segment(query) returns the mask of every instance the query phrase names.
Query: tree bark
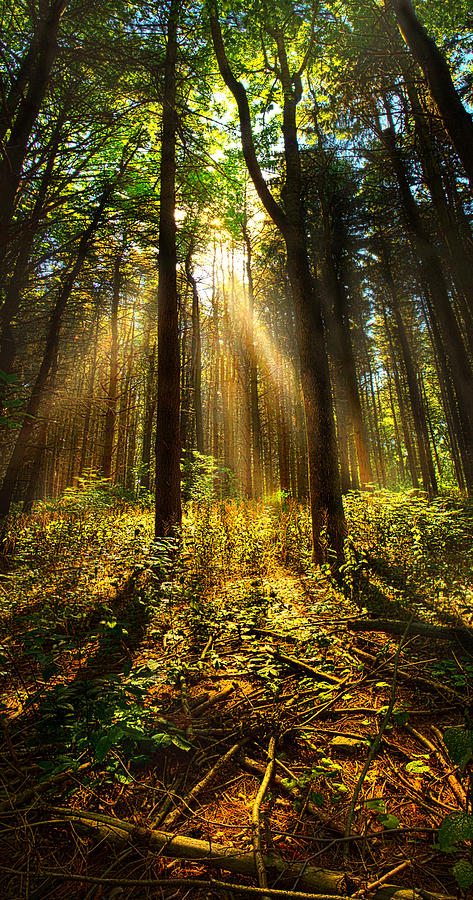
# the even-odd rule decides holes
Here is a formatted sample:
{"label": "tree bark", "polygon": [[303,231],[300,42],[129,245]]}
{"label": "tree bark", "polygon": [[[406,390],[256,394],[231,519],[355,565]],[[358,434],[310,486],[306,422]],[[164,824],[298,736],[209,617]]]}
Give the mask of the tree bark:
{"label": "tree bark", "polygon": [[415,59],[424,74],[433,98],[437,106],[446,130],[449,135],[462,163],[470,183],[473,189],[473,120],[463,105],[454,85],[449,67],[443,55],[417,17],[411,0],[388,0],[395,14],[399,28]]}
{"label": "tree bark", "polygon": [[415,362],[400,308],[399,299],[388,258],[386,248],[382,244],[381,257],[383,275],[389,291],[391,311],[394,317],[395,325],[404,364],[418,450],[423,487],[430,496],[438,494],[438,487],[430,447],[427,426],[425,409],[419,387],[418,378],[419,374],[416,370]]}
{"label": "tree bark", "polygon": [[437,318],[448,359],[457,398],[459,412],[465,444],[467,470],[469,474],[465,473],[467,482],[471,491],[473,476],[473,372],[456,316],[452,308],[440,259],[423,225],[404,170],[403,162],[396,144],[395,134],[391,127],[380,133],[398,182],[402,211],[409,230],[415,256],[418,260],[420,281],[425,287],[433,315]]}
{"label": "tree bark", "polygon": [[181,481],[180,462],[181,452],[180,429],[180,354],[176,271],[177,263],[175,211],[176,153],[176,136],[178,121],[176,108],[177,22],[179,7],[179,0],[171,0],[167,30],[167,44],[164,65],[163,115],[160,180],[159,257],[157,398],[156,476],[155,534],[156,538],[168,535],[181,524]]}
{"label": "tree bark", "polygon": [[[28,279],[28,266],[34,241],[40,225],[44,212],[45,203],[56,159],[66,112],[65,107],[58,117],[48,146],[46,163],[30,219],[23,235],[11,278],[7,284],[4,300],[0,312],[0,369],[10,375],[16,355],[16,348],[12,323],[19,310],[22,294]],[[0,387],[0,404],[2,399]]]}
{"label": "tree bark", "polygon": [[261,422],[258,393],[258,374],[257,357],[254,333],[254,311],[255,303],[252,264],[252,243],[245,218],[242,224],[242,233],[246,251],[246,271],[248,287],[248,342],[249,364],[249,395],[251,430],[252,460],[252,486],[253,498],[261,496],[263,486],[262,467],[263,448],[262,443]]}
{"label": "tree bark", "polygon": [[103,449],[101,471],[104,478],[110,479],[111,475],[113,449],[118,391],[118,308],[122,278],[121,274],[122,250],[116,254],[114,261],[113,286],[111,313],[111,334],[109,380],[106,403]]}
{"label": "tree bark", "polygon": [[58,51],[57,39],[61,17],[67,5],[67,0],[52,0],[44,13],[45,19],[41,25],[35,61],[29,73],[27,92],[19,104],[16,118],[12,124],[9,138],[2,149],[0,161],[0,194],[2,201],[0,212],[0,263],[4,257],[15,206],[15,201],[29,140],[48,86],[50,76]]}
{"label": "tree bark", "polygon": [[147,365],[145,395],[145,415],[143,429],[141,458],[140,471],[141,469],[140,482],[140,486],[145,490],[150,491],[150,467],[153,421],[156,407],[155,384],[156,346],[153,345],[147,356]]}
{"label": "tree bark", "polygon": [[200,454],[205,454],[203,423],[202,398],[202,365],[200,319],[199,298],[196,281],[192,269],[192,258],[193,248],[191,245],[185,261],[186,276],[192,291],[192,334],[191,357],[191,375],[195,424],[196,449]]}
{"label": "tree bark", "polygon": [[69,272],[64,279],[56,300],[49,324],[44,355],[27,406],[25,414],[0,490],[0,522],[4,521],[9,513],[17,479],[23,465],[28,445],[35,426],[37,414],[43,397],[50,370],[56,355],[63,314],[77,278],[82,268],[106,206],[116,184],[116,180],[106,187],[89,224],[83,233],[79,245],[76,258]]}
{"label": "tree bark", "polygon": [[328,541],[339,562],[343,559],[343,544],[346,531],[341,494],[330,378],[320,300],[310,268],[302,198],[302,180],[300,154],[297,137],[296,108],[302,94],[300,76],[293,79],[290,74],[282,29],[274,32],[278,53],[281,81],[284,97],[283,122],[283,135],[286,166],[286,180],[284,189],[285,211],[276,202],[263,176],[255,152],[248,101],[245,88],[234,76],[227,58],[215,4],[211,3],[210,21],[215,52],[222,77],[237,102],[243,154],[256,190],[266,210],[282,234],[286,245],[286,263],[294,301],[295,317],[307,433],[310,495],[314,560],[320,564],[325,560],[322,532],[326,525]]}

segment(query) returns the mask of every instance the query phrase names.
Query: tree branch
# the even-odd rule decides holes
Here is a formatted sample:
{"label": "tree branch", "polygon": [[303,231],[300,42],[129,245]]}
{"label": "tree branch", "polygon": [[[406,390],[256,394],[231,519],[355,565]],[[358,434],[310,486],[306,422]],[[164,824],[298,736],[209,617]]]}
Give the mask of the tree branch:
{"label": "tree branch", "polygon": [[237,104],[239,116],[242,148],[245,161],[259,197],[268,214],[279,229],[284,233],[287,227],[286,215],[274,198],[263,176],[256,154],[253,136],[247,93],[242,83],[237,80],[232,71],[225,49],[215,0],[209,0],[209,18],[215,53],[220,73],[226,85],[231,92]]}

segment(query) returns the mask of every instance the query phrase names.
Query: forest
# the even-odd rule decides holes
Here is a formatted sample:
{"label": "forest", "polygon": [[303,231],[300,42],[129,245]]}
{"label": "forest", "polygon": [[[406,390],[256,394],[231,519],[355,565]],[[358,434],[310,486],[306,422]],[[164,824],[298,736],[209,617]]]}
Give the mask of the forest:
{"label": "forest", "polygon": [[465,0],[2,0],[0,24],[0,896],[14,900],[151,898],[188,900],[448,900],[473,896],[473,5]]}

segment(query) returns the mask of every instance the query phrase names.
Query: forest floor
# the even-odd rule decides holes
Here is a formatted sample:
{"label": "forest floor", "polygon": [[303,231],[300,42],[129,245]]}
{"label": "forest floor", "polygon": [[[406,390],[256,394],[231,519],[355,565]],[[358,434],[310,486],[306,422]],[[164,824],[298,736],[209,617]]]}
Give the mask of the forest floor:
{"label": "forest floor", "polygon": [[421,496],[353,498],[350,508],[352,541],[342,588],[310,565],[307,511],[288,503],[259,506],[231,503],[191,508],[186,517],[183,552],[175,558],[172,542],[151,543],[151,512],[116,501],[105,502],[98,491],[85,498],[72,491],[64,501],[17,521],[9,536],[0,584],[0,675],[3,681],[0,816],[1,895],[10,898],[111,898],[370,897],[377,900],[467,896],[469,889],[473,819],[470,814],[469,769],[473,750],[468,718],[473,689],[472,512],[467,505],[447,501],[429,505]]}

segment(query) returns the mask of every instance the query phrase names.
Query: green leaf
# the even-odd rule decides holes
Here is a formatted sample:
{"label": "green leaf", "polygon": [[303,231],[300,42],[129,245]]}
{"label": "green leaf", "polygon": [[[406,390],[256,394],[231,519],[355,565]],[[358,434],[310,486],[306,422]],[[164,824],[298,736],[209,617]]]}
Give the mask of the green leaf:
{"label": "green leaf", "polygon": [[473,886],[473,866],[467,859],[462,859],[457,861],[453,867],[453,873],[460,889],[464,891]]}
{"label": "green leaf", "polygon": [[409,717],[409,710],[404,709],[400,708],[394,708],[392,712],[392,717],[397,724],[402,725],[407,724]]}
{"label": "green leaf", "polygon": [[406,771],[412,774],[420,774],[418,775],[427,774],[431,774],[431,769],[424,761],[420,759],[416,759],[406,764]]}
{"label": "green leaf", "polygon": [[365,807],[368,809],[381,814],[385,814],[386,810],[385,801],[381,798],[372,798],[372,799],[365,801]]}
{"label": "green leaf", "polygon": [[438,834],[438,840],[440,849],[445,852],[451,852],[457,842],[473,839],[473,815],[465,812],[459,812],[448,815],[443,821],[440,826]]}
{"label": "green leaf", "polygon": [[190,750],[192,745],[189,742],[177,735],[172,735],[171,738],[173,744],[180,749],[184,750],[186,752]]}
{"label": "green leaf", "polygon": [[102,762],[105,758],[110,750],[115,740],[114,733],[106,732],[96,741],[95,746],[95,758],[97,762]]}
{"label": "green leaf", "polygon": [[165,733],[157,733],[151,737],[153,744],[157,747],[167,747],[171,746],[172,742],[170,735]]}
{"label": "green leaf", "polygon": [[398,828],[400,824],[400,820],[396,816],[389,814],[382,814],[378,816],[378,820],[385,828],[390,829],[394,829]]}
{"label": "green leaf", "polygon": [[4,372],[4,371],[0,369],[0,381],[1,381],[7,384],[13,384],[17,382],[18,380],[18,375],[14,374],[8,374]]}
{"label": "green leaf", "polygon": [[473,758],[473,730],[460,726],[454,726],[444,730],[443,738],[451,759],[463,772],[468,762]]}

